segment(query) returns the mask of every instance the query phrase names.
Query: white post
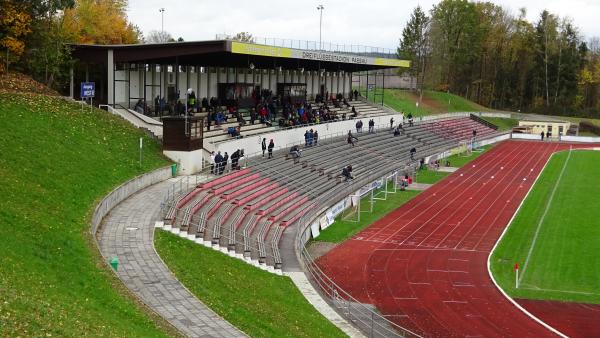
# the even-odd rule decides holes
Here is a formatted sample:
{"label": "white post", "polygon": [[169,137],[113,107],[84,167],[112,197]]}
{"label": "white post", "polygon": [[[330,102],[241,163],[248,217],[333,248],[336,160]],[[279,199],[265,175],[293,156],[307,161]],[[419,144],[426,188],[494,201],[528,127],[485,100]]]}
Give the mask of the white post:
{"label": "white post", "polygon": [[516,275],[515,282],[515,286],[518,290],[519,284],[519,271],[518,266],[515,270],[516,274],[515,277]]}
{"label": "white post", "polygon": [[140,155],[139,159],[140,163],[140,169],[142,166],[142,161],[143,151],[142,153],[143,145],[143,139],[144,138],[140,137],[139,142],[139,147]]}

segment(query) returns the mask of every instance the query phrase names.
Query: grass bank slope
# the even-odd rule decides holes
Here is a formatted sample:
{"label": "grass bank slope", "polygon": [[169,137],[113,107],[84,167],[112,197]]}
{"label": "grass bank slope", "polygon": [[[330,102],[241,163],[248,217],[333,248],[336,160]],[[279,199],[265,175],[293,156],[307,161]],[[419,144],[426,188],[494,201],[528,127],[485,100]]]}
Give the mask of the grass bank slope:
{"label": "grass bank slope", "polygon": [[419,95],[415,92],[396,89],[385,89],[384,94],[384,103],[395,110],[413,114],[413,116],[421,116],[453,112],[487,111],[488,109],[473,102],[454,94],[434,91],[425,91],[420,105],[417,108],[416,104],[419,100]]}
{"label": "grass bank slope", "polygon": [[[600,178],[597,174],[597,169],[600,164],[600,152],[592,151],[573,151],[570,156],[568,152],[557,153],[552,157],[493,254],[491,260],[492,273],[503,289],[513,297],[521,298],[600,303],[600,257],[598,251],[600,247],[600,209],[598,205],[597,192],[600,185]],[[519,289],[515,289],[515,274],[512,267],[519,262],[521,276]]]}
{"label": "grass bank slope", "polygon": [[119,290],[120,285],[112,273],[105,268],[89,234],[91,214],[96,202],[121,183],[137,175],[168,164],[161,154],[158,143],[145,139],[144,162],[140,169],[138,161],[138,139],[145,136],[126,122],[99,110],[81,112],[80,106],[55,97],[11,93],[0,95],[0,192],[3,201],[0,210],[0,336],[57,336],[68,337],[91,336],[163,336],[170,327],[161,328],[137,305]]}
{"label": "grass bank slope", "polygon": [[161,257],[182,283],[204,303],[235,326],[253,337],[341,337],[345,336],[341,331],[318,312],[304,297],[288,277],[280,276],[264,271],[215,250],[200,246],[188,240],[163,231],[156,231],[155,236],[155,246]]}

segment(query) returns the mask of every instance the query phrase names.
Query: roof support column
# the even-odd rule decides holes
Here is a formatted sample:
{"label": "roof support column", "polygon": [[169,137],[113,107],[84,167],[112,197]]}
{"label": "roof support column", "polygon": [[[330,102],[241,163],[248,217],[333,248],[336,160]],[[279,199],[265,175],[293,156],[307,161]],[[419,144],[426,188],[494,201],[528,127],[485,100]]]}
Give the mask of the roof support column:
{"label": "roof support column", "polygon": [[115,104],[115,71],[114,58],[113,49],[108,49],[107,52],[107,75],[108,97],[108,104],[114,106]]}

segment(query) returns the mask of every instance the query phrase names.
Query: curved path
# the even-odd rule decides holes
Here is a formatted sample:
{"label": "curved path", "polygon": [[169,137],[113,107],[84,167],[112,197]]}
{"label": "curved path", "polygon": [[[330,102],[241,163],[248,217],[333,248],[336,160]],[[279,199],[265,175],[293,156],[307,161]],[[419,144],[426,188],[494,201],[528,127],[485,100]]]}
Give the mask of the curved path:
{"label": "curved path", "polygon": [[547,337],[555,334],[519,310],[501,294],[488,275],[487,260],[491,250],[553,151],[569,148],[568,144],[507,141],[497,146],[484,155],[410,201],[319,259],[318,263],[333,280],[361,301],[376,305],[380,311],[400,325],[420,334],[434,337],[477,336]]}
{"label": "curved path", "polygon": [[160,204],[174,180],[167,180],[147,188],[130,197],[114,208],[104,220],[98,235],[98,239],[102,255],[107,259],[116,256],[119,260],[118,276],[129,289],[146,304],[187,336],[192,337],[245,337],[246,335],[238,330],[207,307],[192,294],[174,277],[155,251],[153,243],[155,221],[159,219]]}

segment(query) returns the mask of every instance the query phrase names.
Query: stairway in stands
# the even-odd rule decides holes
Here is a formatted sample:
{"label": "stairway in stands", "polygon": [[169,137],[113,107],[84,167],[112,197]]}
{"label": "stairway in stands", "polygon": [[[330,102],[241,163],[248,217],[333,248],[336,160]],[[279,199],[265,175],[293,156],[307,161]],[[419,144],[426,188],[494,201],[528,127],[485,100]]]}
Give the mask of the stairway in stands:
{"label": "stairway in stands", "polygon": [[[464,134],[471,133],[473,125],[462,121],[442,121],[445,132],[441,134],[431,128],[441,123],[425,123],[403,128],[401,135],[395,137],[389,128],[375,133],[359,133],[355,147],[349,145],[344,137],[303,149],[302,156],[296,161],[289,159],[285,151],[275,152],[272,159],[258,158],[248,167],[200,184],[192,190],[176,199],[166,212],[165,222],[182,235],[208,246],[218,247],[223,251],[246,260],[267,270],[279,273],[286,262],[282,259],[280,244],[294,241],[282,241],[283,236],[295,236],[295,232],[287,230],[296,226],[303,215],[310,211],[321,211],[369,183],[394,171],[416,163],[416,159],[439,153],[457,146]],[[341,169],[352,164],[355,179],[351,182],[341,182]],[[410,150],[413,146],[418,150],[414,161],[410,159]]]}
{"label": "stairway in stands", "polygon": [[469,117],[457,118],[436,120],[423,124],[424,128],[436,134],[448,139],[453,139],[459,141],[471,140],[473,136],[473,131],[476,131],[476,138],[484,138],[489,137],[498,132],[497,131]]}

